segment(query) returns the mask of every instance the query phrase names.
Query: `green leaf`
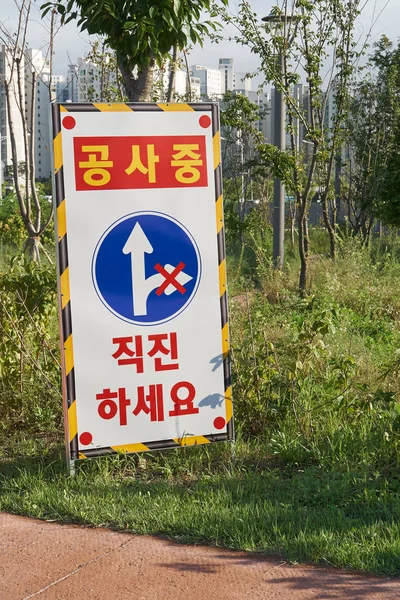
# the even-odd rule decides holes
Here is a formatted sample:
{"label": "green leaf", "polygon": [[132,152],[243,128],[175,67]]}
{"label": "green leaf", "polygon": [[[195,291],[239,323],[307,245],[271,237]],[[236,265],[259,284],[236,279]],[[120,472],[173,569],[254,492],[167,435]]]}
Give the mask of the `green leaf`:
{"label": "green leaf", "polygon": [[149,14],[152,20],[158,13],[158,7],[156,6],[151,6],[149,10]]}
{"label": "green leaf", "polygon": [[128,21],[124,23],[123,28],[125,30],[131,30],[135,28],[137,24],[136,22],[132,21]]}

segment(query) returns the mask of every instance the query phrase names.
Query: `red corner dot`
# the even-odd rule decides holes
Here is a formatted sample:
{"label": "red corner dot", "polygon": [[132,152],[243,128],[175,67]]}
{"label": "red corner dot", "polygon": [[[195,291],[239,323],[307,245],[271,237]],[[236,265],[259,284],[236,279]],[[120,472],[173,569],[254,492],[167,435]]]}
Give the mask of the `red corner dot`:
{"label": "red corner dot", "polygon": [[210,116],[204,115],[199,118],[199,122],[200,126],[204,128],[208,128],[210,126],[211,122]]}
{"label": "red corner dot", "polygon": [[216,417],[213,423],[215,428],[215,429],[222,430],[225,426],[226,422],[224,418],[222,417]]}
{"label": "red corner dot", "polygon": [[67,116],[62,120],[62,124],[64,128],[69,130],[74,128],[76,124],[75,118],[71,116]]}
{"label": "red corner dot", "polygon": [[89,432],[83,432],[79,437],[80,443],[85,446],[86,446],[92,443],[93,438],[92,434]]}

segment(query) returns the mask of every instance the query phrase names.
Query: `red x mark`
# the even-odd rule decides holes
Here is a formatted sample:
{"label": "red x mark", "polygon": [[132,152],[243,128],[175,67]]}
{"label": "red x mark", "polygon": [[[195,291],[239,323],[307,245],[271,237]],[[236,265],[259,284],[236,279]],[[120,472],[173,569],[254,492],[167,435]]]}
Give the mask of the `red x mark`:
{"label": "red x mark", "polygon": [[186,265],[181,261],[176,268],[169,274],[158,262],[154,267],[158,272],[162,274],[165,280],[161,285],[156,291],[156,295],[160,296],[170,284],[174,286],[181,294],[185,294],[186,290],[176,279],[177,275],[181,272]]}

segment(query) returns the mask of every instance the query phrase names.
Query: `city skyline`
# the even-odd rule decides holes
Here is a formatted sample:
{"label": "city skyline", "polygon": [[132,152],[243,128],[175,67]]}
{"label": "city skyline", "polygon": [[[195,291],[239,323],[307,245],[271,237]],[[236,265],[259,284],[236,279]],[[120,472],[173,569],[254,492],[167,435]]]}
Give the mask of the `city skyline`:
{"label": "city skyline", "polygon": [[[205,51],[200,52],[196,47],[188,57],[191,75],[193,100],[206,98],[220,99],[226,91],[240,90],[261,106],[263,102],[271,100],[269,118],[261,118],[259,127],[267,140],[271,142],[271,129],[270,122],[273,111],[273,96],[270,92],[270,86],[264,86],[265,95],[259,96],[256,91],[261,80],[245,80],[245,73],[255,69],[257,57],[252,56],[253,64],[250,63],[243,49],[238,58],[236,44],[224,42],[213,46],[212,57]],[[85,48],[86,40],[84,35],[78,33],[73,23],[60,29],[59,36],[68,35],[68,48],[74,48],[75,55],[67,50],[65,56],[62,55],[62,37],[56,37],[55,50],[55,58],[53,67],[52,100],[82,102],[95,100],[88,95],[88,90],[96,86],[96,77],[93,78],[93,68],[85,68]],[[38,176],[47,177],[50,172],[50,146],[49,125],[41,112],[49,112],[44,106],[38,106],[37,125],[35,137],[37,147],[36,159]],[[3,137],[2,150],[3,160],[9,164],[10,147],[7,134],[6,115],[2,113],[1,133]],[[40,55],[39,62],[46,59],[46,50],[39,44],[32,44],[36,36],[28,36],[28,46]],[[187,93],[186,84],[186,76],[183,71],[177,79],[177,98]],[[367,6],[373,9],[369,19],[374,20],[373,14],[378,15],[382,7],[391,2],[377,0]],[[43,37],[43,26],[38,20],[39,8],[36,4],[32,21],[33,29],[39,28]],[[74,34],[82,42],[81,53],[73,41],[71,26]],[[38,79],[41,80],[41,69],[37,68]],[[75,92],[71,91],[71,82],[75,82]],[[360,22],[356,35],[361,35],[359,28],[364,26]],[[260,5],[260,0],[254,0],[253,6]],[[367,21],[367,13],[364,13],[364,25]],[[380,37],[382,29],[373,35]],[[303,134],[301,134],[298,141],[301,146]],[[305,102],[301,91],[300,103]],[[8,18],[11,27],[12,11]],[[307,89],[300,83],[298,89]],[[2,21],[3,30],[8,24]],[[45,89],[47,73],[43,82]],[[4,0],[7,4],[15,0]]]}
{"label": "city skyline", "polygon": [[[400,7],[400,0],[370,0],[365,4],[356,29],[357,39],[363,39],[372,26],[370,44],[377,40],[385,33],[395,43],[398,37],[397,16],[397,11]],[[245,48],[226,38],[235,32],[224,29],[225,38],[218,45],[206,40],[203,48],[197,45],[192,49],[189,55],[189,61],[191,65],[198,64],[218,69],[218,57],[230,57],[234,59],[237,70],[243,72],[254,71],[258,66],[258,58]],[[89,50],[89,37],[84,33],[78,32],[75,21],[61,27],[55,38],[54,49],[54,73],[66,75],[66,66],[70,63],[77,63],[78,57],[84,57]],[[39,0],[38,4],[34,4],[28,35],[28,47],[45,50],[48,38],[40,17],[40,6],[43,0]],[[12,31],[15,27],[17,20],[17,11],[14,0],[2,0],[2,8],[7,17],[0,19],[0,23],[7,29]],[[251,0],[250,5],[260,17],[265,16],[276,2],[260,0]],[[236,14],[239,2],[233,2],[228,6],[231,12]]]}
{"label": "city skyline", "polygon": [[[38,179],[47,179],[51,174],[51,138],[49,118],[50,101],[69,102],[88,102],[105,101],[103,75],[101,68],[79,58],[78,63],[66,65],[67,74],[54,73],[50,76],[50,66],[49,61],[40,49],[29,48],[24,51],[21,84],[21,93],[25,101],[26,119],[30,128],[30,108],[32,104],[32,71],[36,73],[34,112],[34,128],[35,168]],[[259,95],[251,89],[251,80],[245,78],[245,74],[236,71],[234,59],[223,57],[218,59],[218,69],[213,69],[206,65],[193,65],[190,69],[190,93],[193,101],[221,100],[227,91],[239,91],[260,105],[267,101],[267,94]],[[12,164],[11,138],[9,131],[8,112],[12,114],[16,133],[17,155],[20,157],[24,155],[23,123],[21,118],[16,80],[17,76],[14,70],[10,107],[6,100],[4,87],[0,85],[0,122],[1,152],[0,183],[2,179],[2,169]],[[0,43],[0,76],[10,77],[10,66],[13,53]],[[188,79],[186,71],[177,70],[175,92],[177,98],[185,96],[189,89],[187,83]],[[272,114],[260,118],[260,128],[268,138],[271,127],[263,121],[272,119]],[[168,86],[168,72],[158,71],[159,83],[164,79],[164,95]],[[111,84],[116,85],[111,72]],[[165,102],[165,97],[161,95],[160,100]],[[161,87],[157,90],[162,93]]]}

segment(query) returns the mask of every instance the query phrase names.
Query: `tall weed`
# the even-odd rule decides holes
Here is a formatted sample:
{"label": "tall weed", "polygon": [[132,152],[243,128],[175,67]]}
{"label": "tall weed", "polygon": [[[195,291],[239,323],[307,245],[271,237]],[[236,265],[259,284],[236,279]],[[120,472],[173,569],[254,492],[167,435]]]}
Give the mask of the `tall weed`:
{"label": "tall weed", "polygon": [[10,267],[1,277],[0,286],[0,431],[7,432],[10,428],[41,431],[54,429],[60,422],[61,397],[57,322],[56,309],[56,283],[55,270],[46,266],[37,265],[20,256],[12,259]]}
{"label": "tall weed", "polygon": [[321,465],[335,464],[347,467],[368,464],[370,468],[385,469],[391,466],[399,466],[400,437],[399,433],[400,305],[400,270],[389,249],[364,248],[354,240],[343,238],[336,262],[320,255],[311,261],[312,292],[307,298],[300,298],[296,292],[295,264],[289,264],[284,275],[269,267],[258,272],[259,284],[245,294],[236,294],[231,299],[233,363],[237,422],[245,435],[262,436],[271,455],[284,462],[294,463],[315,462]]}

